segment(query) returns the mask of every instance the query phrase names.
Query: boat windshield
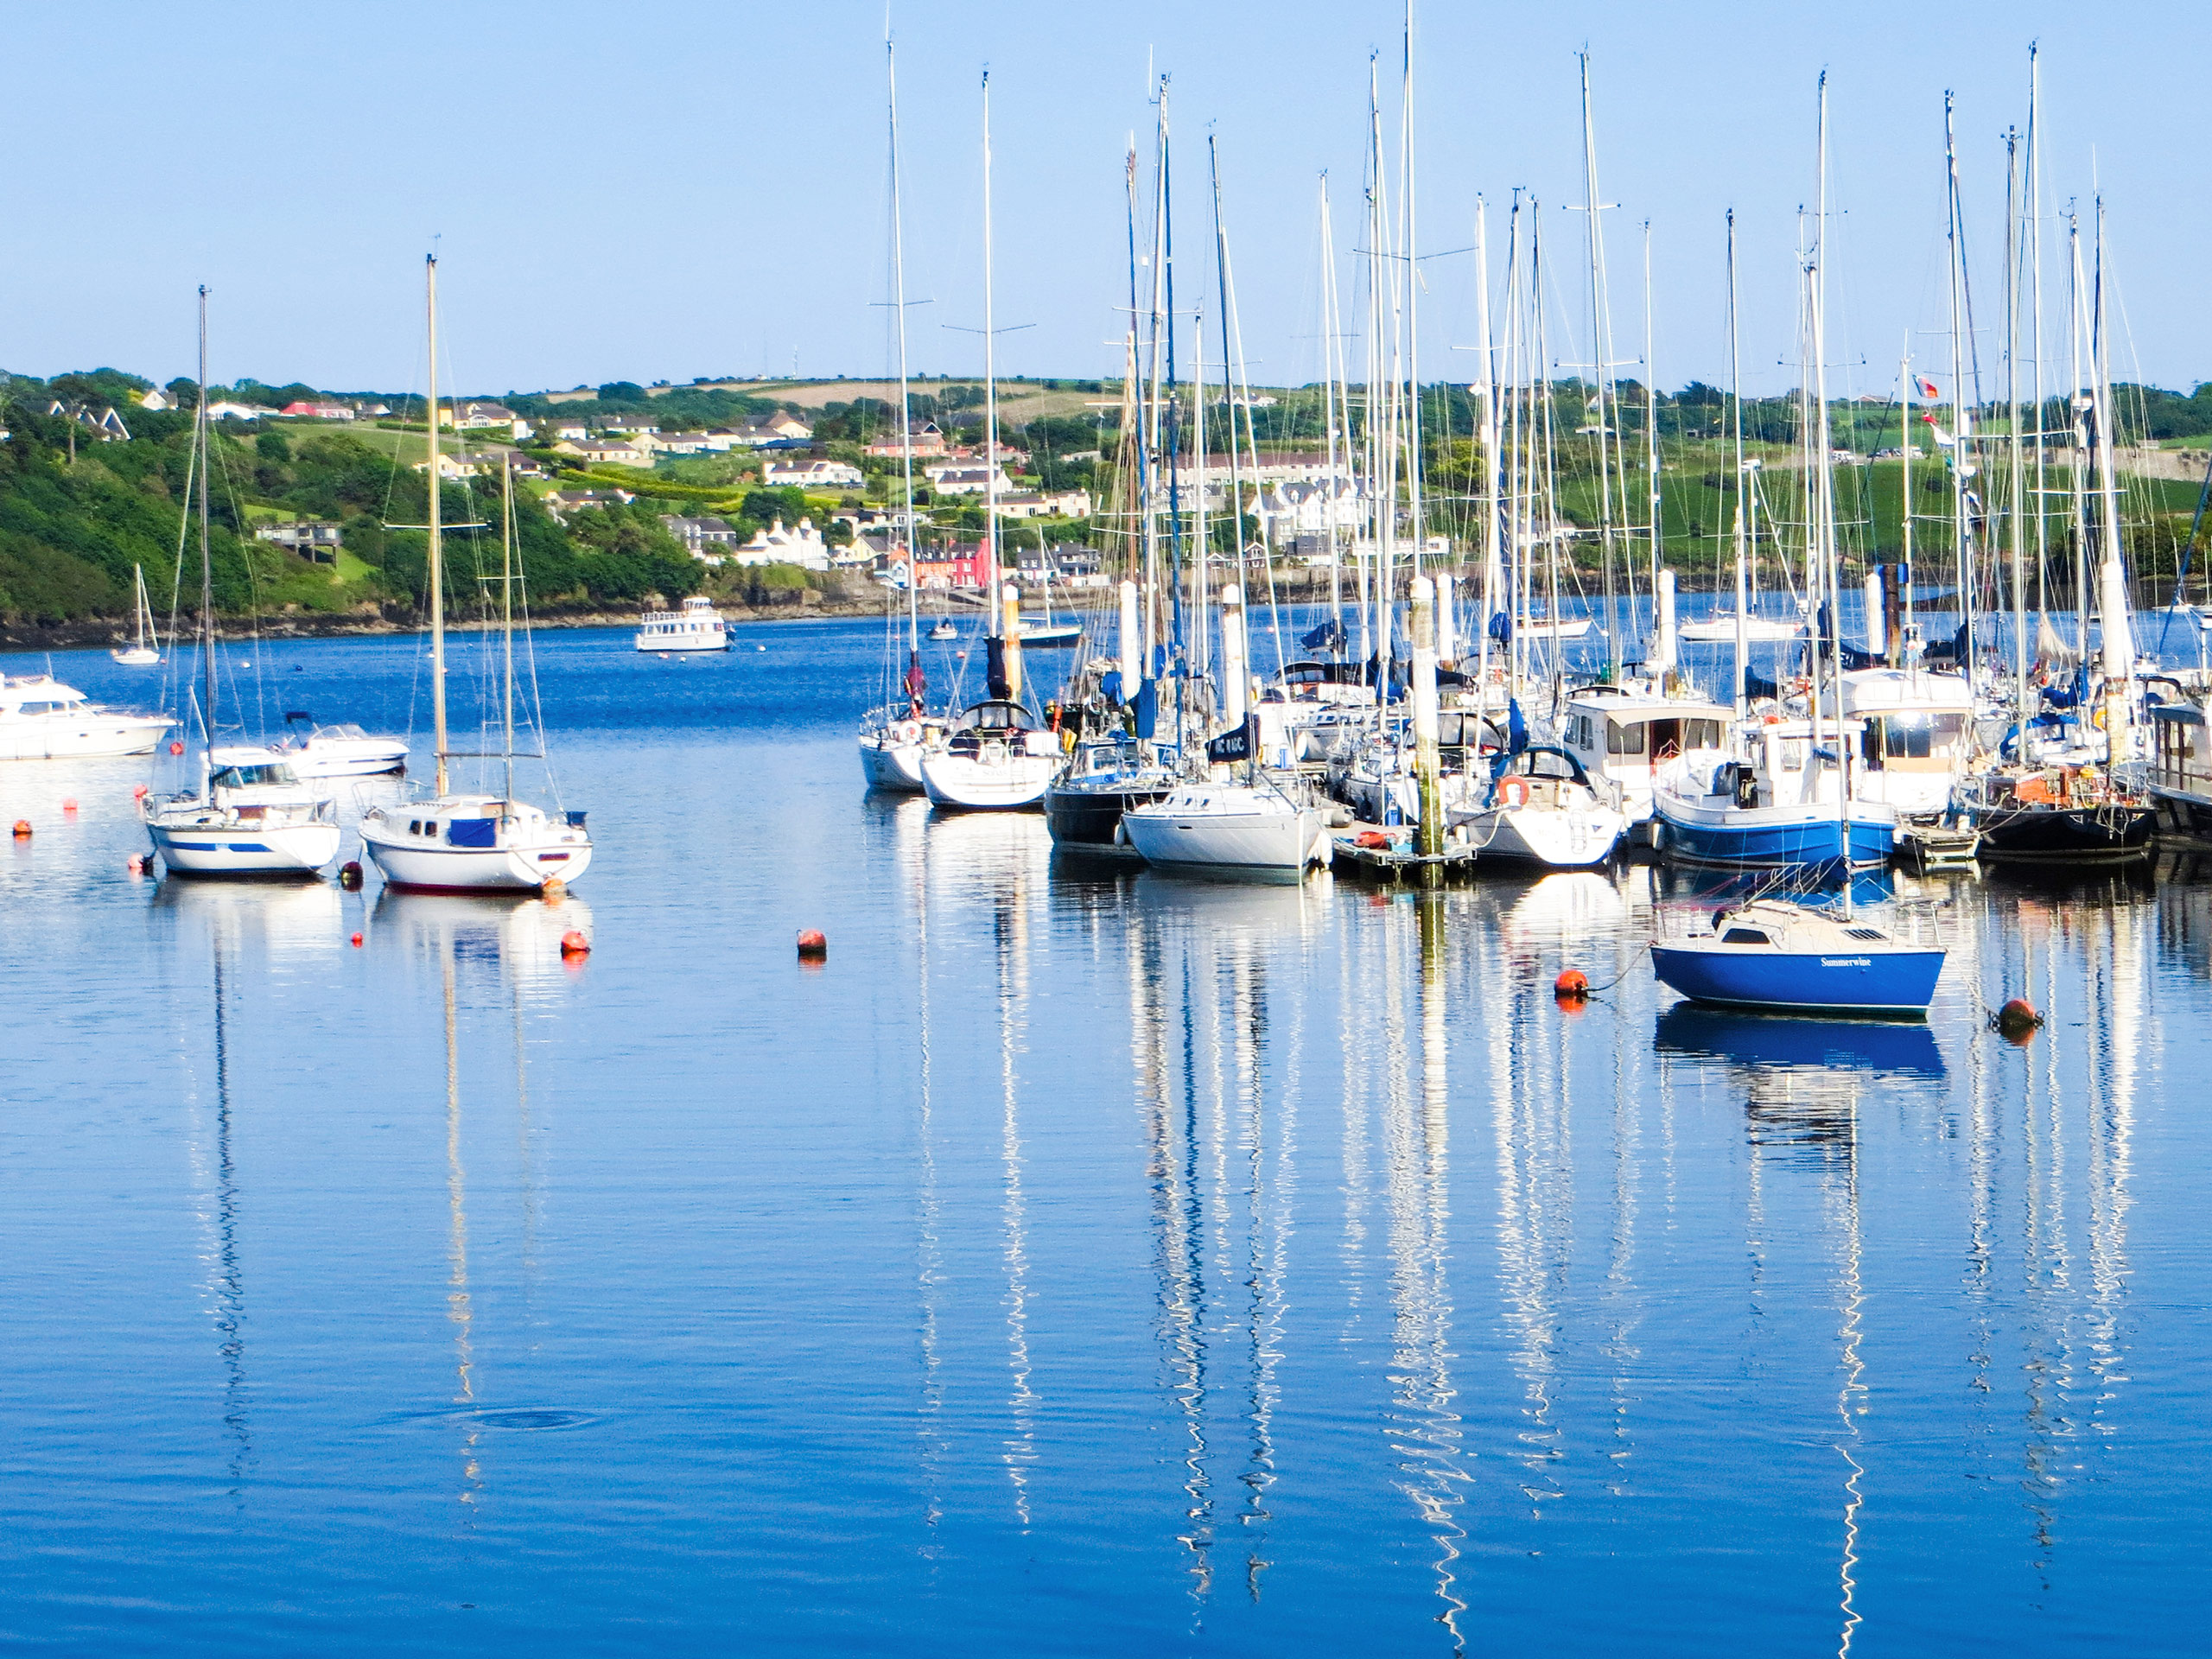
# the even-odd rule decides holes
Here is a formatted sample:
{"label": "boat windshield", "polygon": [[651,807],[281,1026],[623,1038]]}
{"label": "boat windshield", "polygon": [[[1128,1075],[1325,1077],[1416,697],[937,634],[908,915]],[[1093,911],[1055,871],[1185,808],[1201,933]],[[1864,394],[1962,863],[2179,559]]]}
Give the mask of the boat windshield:
{"label": "boat windshield", "polygon": [[291,785],[297,781],[290,768],[280,762],[252,765],[232,765],[219,768],[211,774],[211,787],[233,789],[248,787]]}

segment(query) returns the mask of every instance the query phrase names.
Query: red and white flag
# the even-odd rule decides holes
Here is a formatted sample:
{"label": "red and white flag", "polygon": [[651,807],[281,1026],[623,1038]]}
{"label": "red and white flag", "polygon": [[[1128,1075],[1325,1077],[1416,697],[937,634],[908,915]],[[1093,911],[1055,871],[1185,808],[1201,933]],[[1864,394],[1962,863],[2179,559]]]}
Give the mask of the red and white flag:
{"label": "red and white flag", "polygon": [[1933,381],[1923,376],[1916,375],[1913,378],[1920,397],[1928,400],[1940,399],[1940,390]]}

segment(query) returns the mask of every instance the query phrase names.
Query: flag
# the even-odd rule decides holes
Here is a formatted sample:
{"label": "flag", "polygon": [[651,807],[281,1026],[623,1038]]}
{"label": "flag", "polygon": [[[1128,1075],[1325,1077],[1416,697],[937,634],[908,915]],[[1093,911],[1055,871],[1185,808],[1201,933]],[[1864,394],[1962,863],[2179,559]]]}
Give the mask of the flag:
{"label": "flag", "polygon": [[1919,395],[1924,399],[1933,400],[1940,398],[1940,390],[1933,381],[1923,376],[1914,376],[1914,381]]}

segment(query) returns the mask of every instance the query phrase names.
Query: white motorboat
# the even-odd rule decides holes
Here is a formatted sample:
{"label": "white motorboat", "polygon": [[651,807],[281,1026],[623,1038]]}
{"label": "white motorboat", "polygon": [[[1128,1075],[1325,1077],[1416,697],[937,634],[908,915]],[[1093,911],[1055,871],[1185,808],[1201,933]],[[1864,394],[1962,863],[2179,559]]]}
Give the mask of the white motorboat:
{"label": "white motorboat", "polygon": [[141,565],[134,565],[134,601],[136,636],[132,645],[111,651],[110,655],[119,664],[136,667],[160,665],[162,659]]}
{"label": "white motorboat", "polygon": [[[538,890],[550,881],[572,882],[588,868],[594,849],[582,810],[563,810],[557,817],[515,797],[514,593],[522,578],[516,550],[512,471],[503,469],[500,622],[505,642],[501,722],[505,747],[498,754],[476,758],[504,760],[504,786],[499,794],[456,792],[449,786],[443,594],[442,536],[439,493],[434,485],[428,493],[428,574],[430,599],[431,679],[436,786],[429,798],[382,804],[365,813],[360,828],[365,849],[391,886],[451,892]],[[436,258],[426,262],[429,332],[427,408],[437,410]],[[438,423],[434,413],[428,428],[430,462],[435,463]],[[543,713],[535,715],[543,747]]]}
{"label": "white motorboat", "polygon": [[1625,816],[1611,803],[1610,789],[1602,794],[1579,761],[1564,749],[1538,745],[1501,758],[1497,770],[1475,802],[1446,813],[1452,836],[1476,845],[1481,858],[1533,862],[1560,868],[1583,868],[1602,863],[1612,855],[1627,827]]}
{"label": "white motorboat", "polygon": [[725,651],[729,647],[726,624],[709,599],[700,594],[687,597],[677,610],[645,613],[633,641],[636,651],[651,653],[690,652]]}
{"label": "white motorboat", "polygon": [[1332,845],[1323,811],[1301,804],[1263,777],[1255,784],[1191,782],[1179,786],[1158,802],[1128,807],[1121,816],[1124,836],[1149,865],[1171,869],[1294,874],[1330,861]]}
{"label": "white motorboat", "polygon": [[296,713],[287,715],[288,724],[307,724],[309,728],[304,738],[295,734],[272,747],[302,779],[350,778],[401,774],[404,772],[409,747],[404,739],[368,734],[358,724],[314,725],[309,715]]}
{"label": "white motorboat", "polygon": [[[1681,642],[1694,644],[1734,644],[1738,637],[1738,618],[1732,610],[1701,620],[1681,622],[1675,632]],[[1741,620],[1741,637],[1748,643],[1770,643],[1803,639],[1807,631],[1802,620],[1789,620],[1754,614]]]}
{"label": "white motorboat", "polygon": [[1058,735],[1039,728],[1034,717],[1022,704],[996,698],[971,706],[940,747],[925,752],[918,761],[923,788],[936,806],[970,810],[1025,809],[1039,806],[1062,760]]}
{"label": "white motorboat", "polygon": [[[1864,766],[1854,779],[1858,798],[1889,805],[1900,818],[1932,819],[1948,811],[1955,786],[1964,779],[1974,747],[1974,694],[1963,677],[1918,669],[1870,668],[1847,671],[1842,677],[1844,715],[1864,724],[1860,747]],[[1824,698],[1825,712],[1833,715],[1833,698]]]}
{"label": "white motorboat", "polygon": [[175,721],[171,717],[116,710],[89,702],[81,691],[57,681],[50,675],[0,677],[0,760],[103,758],[149,753]]}
{"label": "white motorboat", "polygon": [[264,748],[227,747],[213,750],[200,790],[165,798],[149,795],[141,803],[141,814],[153,847],[171,871],[194,875],[312,876],[329,864],[339,850],[341,833],[332,798],[302,783],[288,765]]}

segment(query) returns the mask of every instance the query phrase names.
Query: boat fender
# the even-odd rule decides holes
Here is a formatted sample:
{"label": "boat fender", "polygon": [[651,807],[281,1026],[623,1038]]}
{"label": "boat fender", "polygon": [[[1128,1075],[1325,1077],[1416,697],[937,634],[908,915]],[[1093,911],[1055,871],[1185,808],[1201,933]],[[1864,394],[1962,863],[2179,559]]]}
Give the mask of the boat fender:
{"label": "boat fender", "polygon": [[2009,999],[1990,1019],[1989,1025],[2015,1044],[2024,1042],[2032,1033],[2044,1023],[2044,1018],[2031,1003],[2022,998]]}
{"label": "boat fender", "polygon": [[75,797],[64,798],[60,804],[60,809],[65,815],[73,817],[79,811],[79,804]]}
{"label": "boat fender", "polygon": [[563,933],[560,942],[560,952],[564,959],[578,958],[588,955],[592,949],[590,942],[582,931],[571,929]]}
{"label": "boat fender", "polygon": [[1590,990],[1586,976],[1579,969],[1569,969],[1560,971],[1554,982],[1554,991],[1555,999],[1562,1005],[1580,1005],[1586,1000]]}
{"label": "boat fender", "polygon": [[31,838],[34,833],[31,823],[26,819],[17,819],[13,825],[13,837],[18,840],[27,840]]}
{"label": "boat fender", "polygon": [[814,930],[802,930],[797,935],[797,950],[799,959],[806,961],[826,961],[827,952],[826,937],[823,932]]}
{"label": "boat fender", "polygon": [[135,786],[133,791],[134,801],[143,801],[149,792],[147,785],[141,784]]}
{"label": "boat fender", "polygon": [[128,860],[126,867],[129,874],[135,878],[143,874],[147,861],[143,855],[134,855]]}

